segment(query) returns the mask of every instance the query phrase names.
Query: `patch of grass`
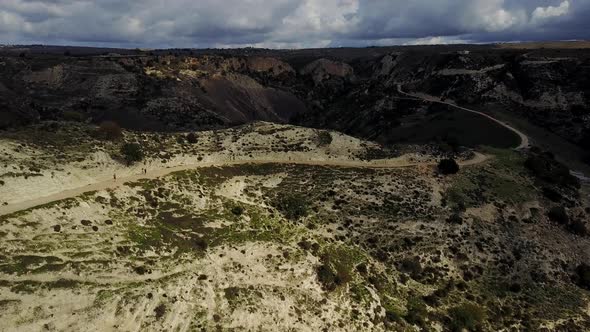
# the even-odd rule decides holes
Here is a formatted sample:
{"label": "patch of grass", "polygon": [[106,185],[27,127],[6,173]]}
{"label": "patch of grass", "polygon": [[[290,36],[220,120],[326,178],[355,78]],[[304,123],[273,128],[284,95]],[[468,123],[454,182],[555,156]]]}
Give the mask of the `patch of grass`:
{"label": "patch of grass", "polygon": [[55,263],[62,263],[62,261],[59,257],[47,256],[22,255],[20,256],[15,256],[12,258],[13,262],[8,264],[4,264],[0,265],[0,269],[3,273],[20,275],[25,274],[31,272],[42,272],[51,271],[51,266],[59,267],[60,265]]}
{"label": "patch of grass", "polygon": [[56,289],[74,289],[79,288],[87,283],[77,281],[69,279],[59,279],[59,280],[48,282],[43,282],[28,280],[16,282],[14,284],[11,288],[11,291],[17,293],[25,293],[29,294],[36,293],[41,289],[47,289],[45,290]]}
{"label": "patch of grass", "polygon": [[536,194],[536,190],[531,179],[527,176],[523,165],[524,161],[523,157],[514,151],[486,148],[484,152],[494,155],[494,159],[490,164],[481,167],[465,168],[459,175],[454,178],[451,186],[446,193],[446,197],[450,206],[454,208],[461,208],[478,206],[498,200],[517,204],[526,202],[534,198]]}
{"label": "patch of grass", "polygon": [[445,142],[452,141],[454,145],[471,147],[486,146],[491,146],[501,148],[512,148],[518,146],[520,139],[514,132],[483,116],[465,111],[442,105],[435,104],[430,107],[434,110],[423,116],[414,115],[403,119],[404,125],[392,131],[388,131],[383,138],[387,143],[420,143]]}

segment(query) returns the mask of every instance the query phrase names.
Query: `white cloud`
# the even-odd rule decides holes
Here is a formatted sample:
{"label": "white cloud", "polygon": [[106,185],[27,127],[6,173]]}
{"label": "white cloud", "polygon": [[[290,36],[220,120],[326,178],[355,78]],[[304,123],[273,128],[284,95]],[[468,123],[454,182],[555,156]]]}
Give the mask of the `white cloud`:
{"label": "white cloud", "polygon": [[497,32],[507,30],[521,25],[526,22],[526,12],[519,8],[508,8],[505,0],[474,0],[467,6],[468,10],[463,12],[463,16],[470,29],[476,29],[478,28],[488,32]]}
{"label": "white cloud", "polygon": [[538,7],[533,11],[532,16],[532,23],[539,23],[545,20],[566,15],[569,13],[570,8],[570,4],[568,0],[563,2],[557,7],[552,6],[544,7]]}
{"label": "white cloud", "polygon": [[562,2],[547,6],[547,0],[267,0],[137,0],[131,1],[109,0],[0,0],[0,41],[14,43],[50,43],[136,47],[200,47],[223,46],[313,47],[328,45],[337,46],[356,46],[413,43],[446,43],[465,40],[476,42],[490,40],[499,41],[543,39],[590,39],[590,0],[549,0]]}
{"label": "white cloud", "polygon": [[446,37],[437,36],[435,37],[429,37],[416,39],[403,43],[403,45],[437,45],[458,44],[466,43],[469,42],[465,40]]}

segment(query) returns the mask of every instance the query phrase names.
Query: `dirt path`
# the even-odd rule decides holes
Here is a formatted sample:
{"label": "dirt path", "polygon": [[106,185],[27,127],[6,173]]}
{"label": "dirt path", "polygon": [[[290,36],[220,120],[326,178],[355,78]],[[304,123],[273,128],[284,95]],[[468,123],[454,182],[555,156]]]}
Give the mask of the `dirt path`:
{"label": "dirt path", "polygon": [[407,93],[402,90],[401,84],[397,85],[398,92],[404,95],[408,96],[425,101],[447,105],[452,107],[483,116],[497,123],[515,133],[520,137],[521,141],[520,145],[515,148],[517,150],[526,148],[530,146],[530,141],[527,135],[515,128],[489,115],[482,112],[477,111],[456,105],[452,103],[442,101],[436,97],[432,96],[425,95],[419,94],[413,94]]}
{"label": "dirt path", "polygon": [[[402,168],[406,168],[420,166],[434,166],[436,163],[413,162],[409,162],[397,160],[392,160],[376,162],[348,161],[298,161],[256,160],[246,160],[244,161],[232,161],[209,163],[203,163],[170,167],[150,170],[145,174],[138,174],[113,180],[99,182],[82,187],[67,190],[51,195],[17,203],[0,206],[0,216],[9,214],[57,201],[78,196],[88,192],[110,189],[114,189],[122,186],[129,182],[133,182],[144,179],[154,179],[168,175],[175,172],[210,167],[232,166],[250,164],[274,164],[297,165],[323,166],[357,168],[387,169]],[[468,166],[483,163],[492,157],[476,152],[472,159],[458,162],[462,166]]]}

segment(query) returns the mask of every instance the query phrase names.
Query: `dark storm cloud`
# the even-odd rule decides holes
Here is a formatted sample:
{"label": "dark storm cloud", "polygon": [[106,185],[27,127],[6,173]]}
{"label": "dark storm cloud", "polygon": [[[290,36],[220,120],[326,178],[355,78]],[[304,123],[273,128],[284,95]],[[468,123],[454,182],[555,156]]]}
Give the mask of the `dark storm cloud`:
{"label": "dark storm cloud", "polygon": [[290,47],[347,46],[379,45],[403,43],[423,43],[511,41],[558,39],[583,39],[589,37],[590,0],[342,0],[137,0],[133,1],[97,0],[0,0],[0,43],[48,43],[137,47],[226,47],[231,46]]}

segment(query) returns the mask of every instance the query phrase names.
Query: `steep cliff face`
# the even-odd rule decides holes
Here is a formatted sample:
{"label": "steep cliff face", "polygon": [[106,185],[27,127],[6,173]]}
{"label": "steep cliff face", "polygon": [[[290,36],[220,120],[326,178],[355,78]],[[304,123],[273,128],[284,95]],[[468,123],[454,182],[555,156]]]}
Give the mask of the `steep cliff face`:
{"label": "steep cliff face", "polygon": [[277,59],[256,57],[250,58],[228,58],[213,56],[191,57],[162,56],[122,57],[37,57],[29,58],[6,57],[1,59],[0,102],[3,111],[0,117],[0,127],[4,128],[36,121],[61,119],[80,121],[91,121],[114,120],[129,128],[139,129],[177,130],[215,128],[259,120],[279,122],[288,122],[292,115],[305,111],[305,105],[292,92],[265,85],[270,81],[287,78],[296,74],[288,64]]}

